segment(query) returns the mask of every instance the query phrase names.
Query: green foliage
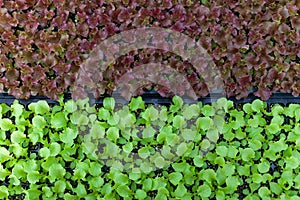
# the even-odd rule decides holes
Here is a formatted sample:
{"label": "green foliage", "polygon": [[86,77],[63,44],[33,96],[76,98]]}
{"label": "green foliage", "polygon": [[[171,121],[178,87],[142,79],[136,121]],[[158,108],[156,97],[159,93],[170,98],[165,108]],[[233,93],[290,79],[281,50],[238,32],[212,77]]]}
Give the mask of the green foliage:
{"label": "green foliage", "polygon": [[9,195],[9,191],[7,187],[5,186],[0,186],[0,198],[7,198]]}
{"label": "green foliage", "polygon": [[200,198],[206,198],[210,197],[210,196],[212,192],[210,187],[206,184],[199,186],[198,191],[197,189],[198,194],[202,197]]}
{"label": "green foliage", "polygon": [[[27,199],[75,199],[79,198],[96,199],[100,196],[106,199],[237,199],[241,192],[248,199],[295,199],[299,196],[300,182],[299,168],[300,164],[300,141],[299,106],[295,105],[285,107],[275,104],[270,112],[266,111],[265,102],[258,100],[243,105],[242,110],[234,109],[232,102],[223,98],[211,105],[193,104],[184,104],[181,98],[174,96],[172,105],[168,106],[146,105],[140,96],[132,99],[129,105],[115,111],[116,104],[113,98],[105,98],[102,107],[89,106],[86,100],[76,102],[71,100],[64,103],[60,99],[60,105],[50,106],[44,101],[31,103],[26,110],[17,100],[10,106],[1,103],[0,110],[2,114],[0,122],[0,181],[7,184],[0,185],[0,199],[8,199],[23,193]],[[4,115],[11,112],[11,118]],[[26,183],[26,187],[19,186]]]}
{"label": "green foliage", "polygon": [[50,111],[50,107],[47,103],[46,101],[42,100],[41,101],[35,102],[28,105],[29,110],[33,111],[36,114],[43,115]]}
{"label": "green foliage", "polygon": [[131,110],[132,111],[137,111],[139,109],[144,110],[145,108],[145,103],[140,96],[136,98],[132,98],[130,104],[129,102],[129,106]]}
{"label": "green foliage", "polygon": [[65,113],[59,112],[55,114],[54,115],[51,119],[51,123],[52,127],[56,129],[65,128],[67,124],[67,121],[64,114]]}
{"label": "green foliage", "polygon": [[114,98],[110,97],[106,97],[108,98],[104,98],[103,103],[103,107],[108,110],[113,111],[115,106],[115,102]]}

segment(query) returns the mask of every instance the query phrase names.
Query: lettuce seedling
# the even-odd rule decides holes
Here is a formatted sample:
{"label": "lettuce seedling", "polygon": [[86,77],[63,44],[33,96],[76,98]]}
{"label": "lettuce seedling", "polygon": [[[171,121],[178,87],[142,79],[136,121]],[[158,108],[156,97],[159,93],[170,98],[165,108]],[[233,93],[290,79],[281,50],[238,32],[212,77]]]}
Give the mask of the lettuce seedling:
{"label": "lettuce seedling", "polygon": [[[265,103],[257,101],[244,105],[243,110],[235,110],[230,102],[224,99],[212,105],[186,105],[178,98],[173,99],[176,106],[162,106],[159,110],[152,105],[147,105],[138,97],[135,103],[115,111],[113,99],[106,99],[106,105],[96,109],[88,105],[86,101],[78,102],[68,101],[57,106],[51,106],[36,102],[27,109],[17,102],[10,106],[2,104],[0,108],[2,115],[0,137],[0,180],[5,184],[0,186],[0,196],[5,199],[20,194],[32,199],[41,198],[51,199],[62,198],[70,199],[79,198],[94,199],[98,194],[108,199],[120,198],[129,199],[161,199],[178,198],[182,199],[233,198],[243,195],[247,199],[286,197],[296,198],[300,185],[300,176],[298,175],[300,162],[297,148],[300,144],[300,126],[296,119],[298,115],[293,106],[288,109],[283,106],[275,105],[270,112],[266,112]],[[292,112],[289,120],[285,120],[285,110]],[[220,110],[226,114],[227,120],[217,114]],[[87,130],[85,135],[80,135],[83,126]],[[12,115],[3,115],[10,110]],[[141,112],[140,118],[136,115]]]}

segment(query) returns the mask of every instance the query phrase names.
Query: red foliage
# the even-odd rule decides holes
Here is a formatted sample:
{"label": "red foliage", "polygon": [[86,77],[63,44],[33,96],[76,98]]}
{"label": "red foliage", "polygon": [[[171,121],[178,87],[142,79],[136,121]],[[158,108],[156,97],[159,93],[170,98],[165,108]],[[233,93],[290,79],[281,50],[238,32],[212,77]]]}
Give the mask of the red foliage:
{"label": "red foliage", "polygon": [[[199,40],[202,46],[212,58],[220,71],[227,95],[242,98],[246,97],[250,88],[259,88],[255,94],[263,99],[268,99],[272,93],[277,91],[292,92],[297,97],[300,92],[300,66],[300,16],[299,1],[281,1],[277,3],[262,0],[239,3],[235,1],[213,1],[203,4],[198,1],[173,1],[169,0],[155,1],[136,0],[108,1],[101,0],[93,1],[84,1],[76,0],[70,1],[18,0],[16,1],[0,1],[0,88],[19,98],[27,98],[31,95],[44,95],[51,98],[57,98],[58,94],[68,91],[73,86],[78,70],[88,54],[99,44],[104,40],[122,31],[142,27],[162,27],[183,33],[194,39]],[[185,73],[197,95],[203,96],[209,93],[206,83],[201,81],[201,75],[196,73],[195,68],[185,64],[173,54],[160,50],[147,50],[132,52],[128,55],[121,55],[110,68],[108,72],[103,72],[103,82],[99,84],[101,88],[94,88],[94,93],[100,96],[105,92],[111,93],[114,87],[114,83],[121,75],[142,64],[153,62],[169,63],[172,67],[181,73]],[[157,85],[160,94],[165,95],[173,94],[167,86]],[[131,35],[127,35],[121,38],[128,43],[134,43],[138,39]],[[159,45],[161,41],[151,41]],[[180,91],[185,87],[178,87]]]}

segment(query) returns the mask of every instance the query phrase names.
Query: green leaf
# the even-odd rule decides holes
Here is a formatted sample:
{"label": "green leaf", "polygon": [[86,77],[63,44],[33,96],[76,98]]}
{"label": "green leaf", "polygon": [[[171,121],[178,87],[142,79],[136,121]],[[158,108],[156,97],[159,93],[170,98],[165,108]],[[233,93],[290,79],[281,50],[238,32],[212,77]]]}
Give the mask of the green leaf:
{"label": "green leaf", "polygon": [[9,194],[9,191],[7,187],[5,186],[0,186],[0,198],[3,199],[8,198]]}
{"label": "green leaf", "polygon": [[201,197],[202,198],[206,198],[210,197],[211,193],[212,193],[211,189],[208,185],[204,184],[200,186],[199,186],[197,191],[198,193]]}
{"label": "green leaf", "polygon": [[271,192],[277,194],[275,195],[280,195],[282,192],[282,187],[279,187],[281,186],[277,183],[275,182],[271,182],[269,183],[271,191]]}
{"label": "green leaf", "polygon": [[229,146],[228,149],[227,156],[230,158],[236,158],[236,156],[238,152],[237,148],[232,146]]}
{"label": "green leaf", "polygon": [[177,147],[176,154],[179,156],[183,156],[188,149],[188,147],[186,143],[180,143]]}
{"label": "green leaf", "polygon": [[300,174],[299,174],[294,178],[295,186],[293,186],[297,189],[300,189]]}
{"label": "green leaf", "polygon": [[216,193],[216,200],[225,200],[226,199],[225,194],[223,191],[219,190],[217,190]]}
{"label": "green leaf", "polygon": [[147,179],[143,180],[142,184],[142,188],[144,191],[148,191],[152,190],[153,186],[153,180],[150,178],[145,178]]}
{"label": "green leaf", "polygon": [[250,176],[250,165],[245,165],[243,166],[237,166],[237,170],[239,175],[242,176]]}
{"label": "green leaf", "polygon": [[172,166],[176,172],[184,172],[187,168],[189,165],[187,163],[183,162],[179,163],[173,163]]}
{"label": "green leaf", "polygon": [[106,143],[106,144],[103,155],[101,153],[101,156],[110,156],[111,158],[115,158],[119,155],[120,149],[116,144],[108,140],[109,141],[105,141]]}
{"label": "green leaf", "polygon": [[271,134],[275,134],[279,132],[280,130],[280,126],[277,124],[271,124],[267,126],[266,127],[267,132]]}
{"label": "green leaf", "polygon": [[119,129],[115,127],[109,127],[109,130],[108,128],[106,135],[107,133],[107,138],[116,143],[116,142],[119,137]]}
{"label": "green leaf", "polygon": [[264,161],[262,161],[262,162],[258,164],[258,171],[261,173],[267,173],[269,171],[270,167],[270,163],[266,160]]}
{"label": "green leaf", "polygon": [[215,110],[212,106],[208,105],[204,105],[201,109],[200,111],[205,117],[214,116],[215,114]]}
{"label": "green leaf", "polygon": [[180,139],[180,137],[176,134],[170,133],[172,134],[168,134],[166,137],[166,144],[172,147],[178,144]]}
{"label": "green leaf", "polygon": [[202,167],[204,164],[204,160],[200,157],[198,156],[193,158],[194,165],[198,167]]}
{"label": "green leaf", "polygon": [[190,120],[190,119],[198,117],[200,113],[200,109],[198,105],[194,104],[190,105],[189,105],[185,107],[184,108],[182,113],[184,118],[188,120]]}
{"label": "green leaf", "polygon": [[118,194],[122,197],[126,198],[131,196],[132,194],[133,193],[127,185],[122,185],[118,186],[116,190]]}
{"label": "green leaf", "polygon": [[44,128],[46,125],[47,124],[45,119],[44,118],[44,117],[37,115],[33,117],[32,122],[32,123],[34,127],[39,129],[40,130],[44,129]]}
{"label": "green leaf", "polygon": [[119,117],[121,119],[118,124],[118,125],[121,130],[125,130],[126,128],[130,128],[134,125],[136,121],[136,117],[132,114],[131,114],[129,110],[125,109],[124,108],[126,108],[128,107],[123,107],[123,108],[122,110],[120,110],[116,113]]}
{"label": "green leaf", "polygon": [[141,158],[145,159],[146,158],[150,155],[149,147],[143,147],[138,150],[138,154]]}
{"label": "green leaf", "polygon": [[201,0],[201,3],[205,5],[209,3],[209,0]]}
{"label": "green leaf", "polygon": [[107,120],[108,124],[111,126],[115,126],[119,124],[120,119],[119,115],[115,115],[117,114],[110,116]]}
{"label": "green leaf", "polygon": [[155,133],[156,133],[156,131],[153,127],[152,129],[152,126],[148,126],[143,130],[142,134],[144,139],[145,138],[153,138]]}
{"label": "green leaf", "polygon": [[222,170],[224,173],[225,174],[228,176],[230,176],[234,174],[235,172],[235,165],[228,163],[226,163]]}
{"label": "green leaf", "polygon": [[80,99],[76,100],[76,104],[77,104],[80,110],[84,110],[89,107],[89,103],[90,99],[88,98],[83,98],[85,99]]}
{"label": "green leaf", "polygon": [[59,181],[55,182],[53,189],[53,191],[59,194],[61,193],[65,193],[64,192],[66,188],[66,184],[65,181],[61,180],[57,180]]}
{"label": "green leaf", "polygon": [[174,185],[178,185],[179,183],[183,178],[182,174],[179,172],[171,172],[173,173],[169,174],[169,181]]}
{"label": "green leaf", "polygon": [[225,146],[217,146],[216,148],[216,152],[219,156],[226,157],[228,153],[228,148]]}
{"label": "green leaf", "polygon": [[162,156],[158,156],[154,159],[154,163],[156,167],[160,169],[166,167],[167,163],[163,157]]}
{"label": "green leaf", "polygon": [[158,119],[159,113],[157,109],[156,110],[153,106],[149,106],[151,107],[148,107],[145,111],[141,113],[142,118],[146,120],[147,122],[154,121]]}
{"label": "green leaf", "polygon": [[102,173],[101,169],[102,165],[100,163],[94,162],[90,162],[90,167],[88,168],[88,172],[93,176],[98,176]]}
{"label": "green leaf", "polygon": [[44,147],[39,150],[39,155],[44,158],[47,159],[50,155],[50,150],[46,147]]}
{"label": "green leaf", "polygon": [[38,142],[42,140],[43,136],[43,133],[42,132],[37,130],[38,131],[34,131],[30,133],[29,133],[28,137],[29,135],[30,140],[34,145]]}
{"label": "green leaf", "polygon": [[184,196],[187,192],[187,190],[185,186],[183,186],[185,185],[181,183],[179,184],[178,185],[175,191],[174,190],[175,197],[180,198],[184,197]]}
{"label": "green leaf", "polygon": [[11,142],[14,143],[21,144],[26,138],[26,136],[23,132],[19,131],[14,131],[11,135]]}
{"label": "green leaf", "polygon": [[257,151],[261,149],[262,145],[261,141],[257,140],[250,140],[252,141],[248,141],[249,147],[255,151]]}
{"label": "green leaf", "polygon": [[11,105],[12,111],[12,115],[18,118],[18,117],[22,115],[24,108],[24,106],[20,104],[19,104],[18,100],[15,100],[13,103],[12,107]]}
{"label": "green leaf", "polygon": [[76,131],[68,127],[66,129],[65,128],[61,134],[59,134],[59,137],[62,142],[71,146],[74,142],[74,140],[77,136],[78,135],[78,131]]}
{"label": "green leaf", "polygon": [[100,139],[104,138],[105,132],[105,128],[103,126],[102,127],[100,123],[94,123],[91,128],[90,131],[90,132],[92,139]]}
{"label": "green leaf", "polygon": [[0,147],[0,163],[3,163],[13,158],[11,157],[13,156],[11,156],[9,151],[5,148],[4,147]]}
{"label": "green leaf", "polygon": [[36,170],[37,166],[36,160],[32,159],[28,160],[26,161],[28,162],[23,163],[23,167],[24,171],[28,173]]}
{"label": "green leaf", "polygon": [[223,108],[225,111],[226,112],[227,112],[231,109],[234,108],[234,105],[232,101],[228,100],[227,99],[223,97],[224,98],[219,98],[216,103],[217,105],[216,107],[219,109]]}
{"label": "green leaf", "polygon": [[103,104],[104,108],[108,110],[113,111],[115,106],[115,102],[114,98],[110,97],[106,97],[105,99],[104,97]]}
{"label": "green leaf", "polygon": [[199,117],[196,122],[196,125],[198,130],[203,129],[201,130],[207,131],[213,124],[213,120],[211,118],[207,117]]}
{"label": "green leaf", "polygon": [[273,118],[271,120],[271,124],[276,124],[280,126],[284,123],[284,117],[282,116],[273,116]]}
{"label": "green leaf", "polygon": [[104,184],[105,185],[101,188],[101,192],[104,196],[106,194],[110,194],[112,192],[112,188],[111,183],[108,183]]}
{"label": "green leaf", "polygon": [[[82,111],[76,119],[75,122],[76,125],[80,126],[84,126],[89,124],[89,117],[86,115],[88,115],[87,112],[84,111],[83,113]],[[76,113],[75,111],[73,114]]]}
{"label": "green leaf", "polygon": [[214,170],[210,169],[205,169],[207,170],[202,170],[200,173],[201,177],[203,177],[203,179],[209,183],[212,183],[215,179],[216,181],[216,174]]}
{"label": "green leaf", "polygon": [[[12,170],[12,175],[10,176],[14,175],[17,179],[23,178],[26,178],[26,172],[25,172],[23,167],[21,163],[16,163]],[[1,159],[1,155],[0,157]]]}
{"label": "green leaf", "polygon": [[152,190],[160,190],[161,188],[165,188],[167,184],[167,180],[161,177],[157,177],[153,179],[153,186]]}
{"label": "green leaf", "polygon": [[264,187],[259,188],[258,192],[259,196],[263,199],[269,197],[269,196],[271,193],[267,187],[263,186]]}
{"label": "green leaf", "polygon": [[0,162],[0,181],[4,181],[5,180],[7,176],[11,174],[11,172],[8,172],[10,171],[6,168],[3,168],[3,166]]}
{"label": "green leaf", "polygon": [[46,113],[48,113],[50,110],[50,108],[48,104],[45,100],[40,100],[40,101],[32,103],[28,105],[28,108],[36,113],[36,114],[43,115]]}
{"label": "green leaf", "polygon": [[68,100],[65,104],[64,107],[64,111],[65,109],[68,113],[72,113],[76,111],[77,109],[77,104],[73,101],[75,100],[70,99],[72,100]]}
{"label": "green leaf", "polygon": [[49,178],[51,182],[54,182],[55,179],[61,179],[65,176],[66,172],[66,171],[62,166],[61,164],[56,163],[52,164],[49,168]]}
{"label": "green leaf", "polygon": [[285,142],[285,140],[286,139],[282,138],[278,141],[274,142],[270,141],[269,148],[271,151],[277,153],[275,152],[280,152],[285,150],[289,147],[288,146]]}
{"label": "green leaf", "polygon": [[254,173],[252,176],[252,180],[254,183],[258,183],[258,184],[262,182],[263,180],[263,178],[261,174]]}
{"label": "green leaf", "polygon": [[87,192],[84,185],[82,183],[78,183],[77,187],[73,189],[75,193],[76,193],[78,197],[85,197],[87,193]]}
{"label": "green leaf", "polygon": [[29,173],[28,171],[27,178],[28,182],[32,184],[35,184],[40,180],[41,176],[39,172],[37,171],[30,171]]}
{"label": "green leaf", "polygon": [[165,146],[167,145],[163,146],[161,151],[161,155],[167,159],[168,160],[172,159],[176,156],[172,153],[171,152],[171,147],[169,146]]}
{"label": "green leaf", "polygon": [[143,190],[139,189],[137,189],[135,194],[135,198],[139,200],[141,199],[145,199],[147,197],[147,193]]}
{"label": "green leaf", "polygon": [[115,184],[120,185],[127,185],[129,183],[129,179],[127,175],[122,173],[118,173],[120,172],[117,173],[113,175]]}
{"label": "green leaf", "polygon": [[182,107],[183,103],[183,102],[182,98],[176,95],[172,98],[172,100],[174,104],[175,105],[179,107]]}
{"label": "green leaf", "polygon": [[286,167],[284,168],[289,169],[297,169],[299,167],[300,163],[299,159],[296,157],[293,156],[285,158]]}
{"label": "green leaf", "polygon": [[67,123],[67,121],[64,115],[64,113],[60,112],[56,113],[51,119],[51,124],[53,128],[58,129],[66,127]]}
{"label": "green leaf", "polygon": [[252,110],[256,112],[259,112],[264,109],[264,105],[263,101],[262,101],[258,99],[257,99],[253,101],[251,105]]}
{"label": "green leaf", "polygon": [[92,188],[99,189],[101,189],[102,185],[103,187],[104,182],[103,178],[101,176],[98,176],[96,177],[91,178],[90,182],[89,180],[89,184],[90,184]]}
{"label": "green leaf", "polygon": [[166,107],[162,107],[160,110],[159,116],[159,120],[164,122],[168,120],[168,109]]}
{"label": "green leaf", "polygon": [[226,182],[227,188],[230,192],[232,192],[236,190],[240,184],[238,177],[234,176],[228,176],[230,177],[226,178]]}
{"label": "green leaf", "polygon": [[129,104],[130,109],[131,111],[135,111],[139,109],[144,110],[145,110],[145,102],[143,101],[141,96],[136,97],[138,98],[132,98],[130,103]]}
{"label": "green leaf", "polygon": [[45,198],[45,197],[49,198],[49,197],[53,196],[53,192],[52,191],[49,187],[45,186],[43,186],[42,188],[42,192],[45,194],[41,197]]}
{"label": "green leaf", "polygon": [[131,172],[129,172],[129,179],[130,179],[134,181],[138,181],[136,180],[140,179],[142,174],[141,175],[141,170],[138,168],[133,168]]}
{"label": "green leaf", "polygon": [[188,129],[183,129],[182,132],[182,136],[185,141],[194,141],[196,137],[197,136],[197,137],[199,136],[199,140],[201,139],[201,135],[200,135],[201,134],[197,135],[197,132],[196,130]]}
{"label": "green leaf", "polygon": [[103,107],[99,109],[98,112],[97,117],[98,115],[99,120],[108,120],[110,116],[110,112],[104,108]]}
{"label": "green leaf", "polygon": [[12,129],[13,127],[14,129],[14,125],[10,119],[4,118],[5,119],[1,119],[0,122],[0,129],[4,131],[7,131]]}
{"label": "green leaf", "polygon": [[296,108],[298,109],[295,109],[294,114],[295,112],[295,117],[296,121],[299,121],[300,119],[300,108]]}
{"label": "green leaf", "polygon": [[276,104],[271,108],[272,110],[271,111],[273,116],[278,115],[284,113],[284,109],[280,104]]}
{"label": "green leaf", "polygon": [[209,129],[206,134],[206,136],[209,140],[210,142],[215,144],[215,142],[216,144],[219,138],[219,133],[217,129],[215,128],[211,128],[213,129]]}
{"label": "green leaf", "polygon": [[55,142],[51,143],[49,148],[50,152],[50,156],[56,157],[55,156],[59,155],[60,151],[61,153],[61,148],[60,144],[56,143],[58,142]]}
{"label": "green leaf", "polygon": [[179,115],[176,115],[173,119],[173,127],[178,128],[176,129],[180,129],[184,127],[185,125],[185,121],[183,117]]}
{"label": "green leaf", "polygon": [[123,147],[123,151],[127,153],[130,153],[133,149],[133,144],[129,142],[130,143],[125,144]]}
{"label": "green leaf", "polygon": [[243,105],[243,111],[248,114],[251,114],[253,112],[252,107],[253,106],[249,103],[247,103]]}
{"label": "green leaf", "polygon": [[78,180],[81,180],[85,178],[87,172],[89,167],[87,163],[82,162],[78,162],[76,165],[74,172],[74,173],[73,177]]}
{"label": "green leaf", "polygon": [[201,150],[206,151],[207,150],[213,145],[212,142],[211,142],[207,139],[206,139],[202,140],[202,142],[200,144]]}
{"label": "green leaf", "polygon": [[241,150],[242,160],[247,161],[249,161],[255,157],[255,153],[253,149],[249,148],[246,148]]}

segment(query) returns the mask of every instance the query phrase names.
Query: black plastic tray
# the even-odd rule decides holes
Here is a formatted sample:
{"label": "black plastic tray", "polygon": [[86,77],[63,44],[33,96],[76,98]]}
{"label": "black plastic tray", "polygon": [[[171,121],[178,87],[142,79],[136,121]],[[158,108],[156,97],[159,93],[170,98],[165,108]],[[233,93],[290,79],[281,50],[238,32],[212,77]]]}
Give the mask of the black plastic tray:
{"label": "black plastic tray", "polygon": [[[289,93],[275,93],[266,101],[265,101],[268,105],[268,107],[274,104],[278,104],[287,105],[293,103],[300,104],[300,96],[296,97]],[[166,98],[162,97],[155,91],[146,91],[142,96],[145,103],[152,104],[161,104],[165,105],[172,104],[172,98]],[[40,100],[44,100],[51,104],[58,104],[58,101],[53,100],[43,96],[35,96],[28,99],[17,99],[23,105],[26,106],[32,102],[35,102]],[[204,104],[208,104],[217,101],[217,99],[221,97],[226,97],[220,93],[211,93],[209,96],[197,99],[200,103],[200,101]],[[258,98],[251,92],[247,98],[238,100],[232,97],[228,99],[233,101],[236,107],[241,104],[249,103]],[[0,93],[0,103],[4,103],[10,105],[16,100],[15,96],[12,96],[7,93]],[[126,104],[127,102],[120,94],[116,93],[113,95],[117,103],[122,104]],[[103,104],[103,98],[100,99],[91,99],[90,102],[92,104]],[[71,93],[64,93],[64,101],[71,99]],[[191,99],[183,97],[184,102],[191,102]]]}

